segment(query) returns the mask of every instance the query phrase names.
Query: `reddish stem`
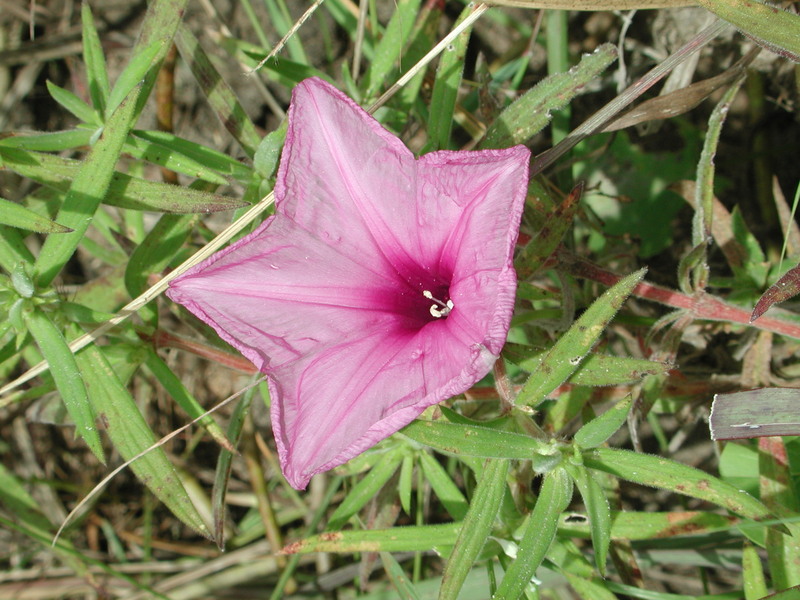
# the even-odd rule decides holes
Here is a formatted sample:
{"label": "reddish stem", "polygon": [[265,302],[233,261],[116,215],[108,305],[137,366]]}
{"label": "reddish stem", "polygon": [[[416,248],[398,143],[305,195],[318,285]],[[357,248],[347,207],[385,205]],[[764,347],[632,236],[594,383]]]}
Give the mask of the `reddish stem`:
{"label": "reddish stem", "polygon": [[[751,312],[726,303],[720,299],[704,292],[693,296],[643,281],[634,288],[633,295],[675,308],[688,310],[696,319],[731,322],[800,339],[800,326],[784,320],[764,316],[751,323]],[[594,281],[610,287],[620,281],[622,277],[581,258],[559,251],[558,256],[560,264],[573,275]]]}

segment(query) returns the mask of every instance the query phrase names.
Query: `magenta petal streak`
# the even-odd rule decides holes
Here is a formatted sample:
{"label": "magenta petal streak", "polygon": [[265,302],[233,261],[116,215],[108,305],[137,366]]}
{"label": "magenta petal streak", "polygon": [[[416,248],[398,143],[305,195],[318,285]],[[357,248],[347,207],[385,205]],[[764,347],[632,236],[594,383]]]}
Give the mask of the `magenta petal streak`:
{"label": "magenta petal streak", "polygon": [[529,152],[525,147],[471,152],[440,151],[416,159],[406,147],[351,100],[321,79],[307,79],[295,87],[289,113],[289,127],[275,189],[276,213],[252,233],[174,280],[167,295],[194,313],[268,375],[272,400],[272,423],[284,474],[293,487],[304,489],[312,475],[340,465],[406,425],[429,406],[463,392],[488,373],[504,345],[513,309],[517,281],[512,260],[528,179]]}

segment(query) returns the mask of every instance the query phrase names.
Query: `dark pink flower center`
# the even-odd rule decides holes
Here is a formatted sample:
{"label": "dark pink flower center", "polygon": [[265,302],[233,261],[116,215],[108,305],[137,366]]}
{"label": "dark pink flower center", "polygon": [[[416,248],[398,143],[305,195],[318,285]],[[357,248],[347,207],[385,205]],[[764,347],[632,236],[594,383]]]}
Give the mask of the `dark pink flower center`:
{"label": "dark pink flower center", "polygon": [[393,299],[388,309],[403,318],[404,325],[410,328],[419,329],[432,322],[446,319],[451,310],[455,308],[451,300],[449,288],[452,275],[448,273],[434,274],[423,268],[416,266],[402,273],[398,272],[401,292]]}

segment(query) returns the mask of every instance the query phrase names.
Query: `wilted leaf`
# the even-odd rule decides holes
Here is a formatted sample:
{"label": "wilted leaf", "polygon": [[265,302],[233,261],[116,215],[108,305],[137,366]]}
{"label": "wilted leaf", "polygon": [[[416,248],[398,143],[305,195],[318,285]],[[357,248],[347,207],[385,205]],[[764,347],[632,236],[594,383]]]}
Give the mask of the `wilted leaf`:
{"label": "wilted leaf", "polygon": [[714,399],[709,422],[712,440],[743,439],[769,436],[800,435],[800,411],[797,406],[800,401],[800,389],[778,388],[764,388],[760,389],[726,394],[717,394]]}
{"label": "wilted leaf", "polygon": [[797,265],[788,271],[776,282],[767,289],[756,304],[751,316],[751,322],[756,320],[761,316],[774,304],[782,302],[800,293],[800,265]]}

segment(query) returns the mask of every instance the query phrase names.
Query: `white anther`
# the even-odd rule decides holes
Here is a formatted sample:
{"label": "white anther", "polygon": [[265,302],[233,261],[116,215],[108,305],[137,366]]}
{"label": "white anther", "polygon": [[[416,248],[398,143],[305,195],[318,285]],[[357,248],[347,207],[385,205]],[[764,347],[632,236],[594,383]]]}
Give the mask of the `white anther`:
{"label": "white anther", "polygon": [[431,292],[427,290],[423,290],[423,296],[428,299],[433,300],[436,304],[432,304],[429,310],[431,315],[436,318],[446,317],[454,307],[454,304],[452,300],[448,300],[446,303],[434,297]]}

